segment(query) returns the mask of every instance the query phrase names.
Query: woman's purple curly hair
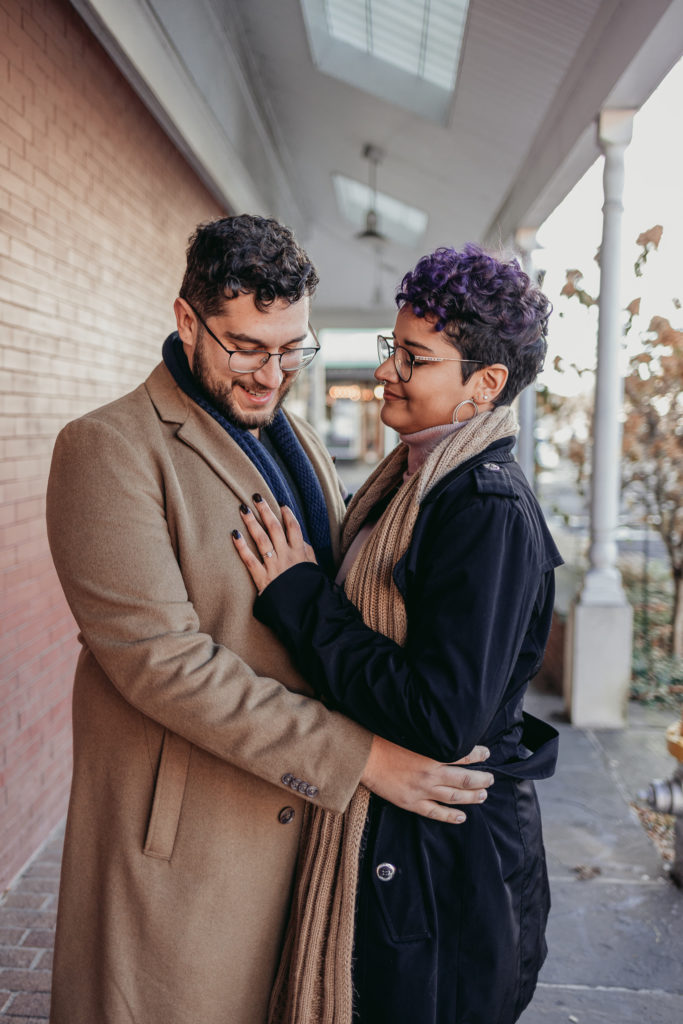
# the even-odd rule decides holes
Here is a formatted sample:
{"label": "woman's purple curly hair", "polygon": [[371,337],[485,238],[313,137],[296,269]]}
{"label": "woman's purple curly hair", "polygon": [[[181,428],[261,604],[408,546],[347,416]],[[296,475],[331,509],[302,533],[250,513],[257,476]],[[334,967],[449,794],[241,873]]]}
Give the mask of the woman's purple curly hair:
{"label": "woman's purple curly hair", "polygon": [[[406,274],[395,299],[399,308],[408,305],[416,316],[435,320],[435,329],[444,332],[463,358],[487,364],[502,363],[508,367],[508,380],[495,405],[510,404],[519,392],[533,381],[542,368],[547,348],[546,334],[551,303],[513,258],[506,262],[489,254],[474,243],[467,243],[461,251],[450,248],[440,248],[420,259],[414,269]],[[462,363],[463,380],[467,380],[479,367],[475,364]]]}

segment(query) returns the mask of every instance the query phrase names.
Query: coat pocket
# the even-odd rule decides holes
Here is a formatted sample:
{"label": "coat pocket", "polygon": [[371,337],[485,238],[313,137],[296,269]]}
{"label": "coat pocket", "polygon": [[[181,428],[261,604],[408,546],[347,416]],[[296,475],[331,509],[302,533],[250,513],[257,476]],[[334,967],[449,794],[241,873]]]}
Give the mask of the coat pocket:
{"label": "coat pocket", "polygon": [[169,861],[172,855],[177,833],[189,767],[191,744],[183,738],[169,730],[165,730],[162,745],[152,805],[143,851],[145,855],[158,859]]}
{"label": "coat pocket", "polygon": [[414,816],[386,804],[380,808],[374,844],[367,854],[371,859],[372,883],[389,936],[394,943],[422,941],[431,937],[426,909],[431,902],[427,884],[429,874],[425,860],[425,855]]}

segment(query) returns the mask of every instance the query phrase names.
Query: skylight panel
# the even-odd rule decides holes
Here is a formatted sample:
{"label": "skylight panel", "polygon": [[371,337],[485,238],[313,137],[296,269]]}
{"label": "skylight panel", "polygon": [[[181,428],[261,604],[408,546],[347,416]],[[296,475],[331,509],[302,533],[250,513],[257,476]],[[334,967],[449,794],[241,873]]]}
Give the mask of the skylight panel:
{"label": "skylight panel", "polygon": [[368,30],[365,17],[365,0],[345,0],[345,3],[324,3],[329,33],[332,37],[355,47],[361,50],[365,50],[368,42],[367,35]]}
{"label": "skylight panel", "polygon": [[469,0],[300,0],[314,62],[324,72],[431,119],[445,123],[455,85],[468,8]]}

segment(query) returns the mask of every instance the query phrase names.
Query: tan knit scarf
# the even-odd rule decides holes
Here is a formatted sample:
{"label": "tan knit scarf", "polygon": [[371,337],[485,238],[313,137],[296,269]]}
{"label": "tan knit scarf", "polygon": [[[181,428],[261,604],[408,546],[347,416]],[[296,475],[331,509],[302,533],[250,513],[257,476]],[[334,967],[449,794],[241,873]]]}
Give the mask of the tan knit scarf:
{"label": "tan knit scarf", "polygon": [[[352,960],[360,846],[371,793],[361,784],[343,815],[306,805],[294,895],[285,942],[271,1000],[269,1024],[352,1024]],[[400,486],[407,460],[407,446],[401,443],[375,470],[351,501],[342,530],[342,555],[347,549],[374,506],[400,484],[399,488],[357,556],[344,585],[347,595],[360,611],[367,625],[403,646],[407,631],[405,604],[392,578],[393,567],[407,550],[422,499],[449,471],[482,451],[494,441],[517,433],[517,422],[510,407],[503,407],[478,415],[441,442],[427,458],[421,469]]]}

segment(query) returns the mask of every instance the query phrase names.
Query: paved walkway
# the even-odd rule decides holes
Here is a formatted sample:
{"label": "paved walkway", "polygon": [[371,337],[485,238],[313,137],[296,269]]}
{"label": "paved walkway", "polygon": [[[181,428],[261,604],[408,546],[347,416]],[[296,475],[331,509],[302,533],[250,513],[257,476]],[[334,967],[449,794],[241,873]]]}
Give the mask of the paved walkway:
{"label": "paved walkway", "polygon": [[653,777],[669,777],[676,763],[666,751],[663,730],[677,716],[631,705],[629,728],[623,731],[579,730],[553,720],[561,710],[559,699],[532,694],[527,701],[528,710],[553,722],[561,730],[560,761],[555,777],[537,785],[543,812],[553,903],[548,932],[549,953],[533,1002],[520,1020],[524,1024],[683,1024],[683,893],[666,878],[659,854],[629,805]]}
{"label": "paved walkway", "polygon": [[[664,748],[663,729],[675,716],[632,706],[629,729],[619,732],[577,730],[554,719],[561,709],[559,699],[533,693],[528,702],[529,710],[558,724],[562,734],[560,764],[556,777],[538,786],[543,809],[553,900],[548,939],[550,951],[534,1000],[521,1019],[523,1024],[677,1024],[683,1023],[683,894],[666,879],[659,855],[628,804],[653,777],[668,775],[675,765]],[[0,903],[0,1024],[43,1024],[48,1018],[51,955],[61,843],[58,830]]]}
{"label": "paved walkway", "polygon": [[0,902],[0,1024],[37,1024],[48,1020],[53,941],[63,832],[60,826]]}

